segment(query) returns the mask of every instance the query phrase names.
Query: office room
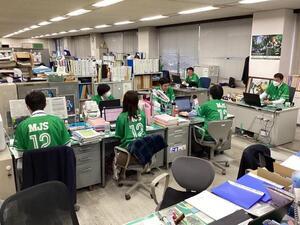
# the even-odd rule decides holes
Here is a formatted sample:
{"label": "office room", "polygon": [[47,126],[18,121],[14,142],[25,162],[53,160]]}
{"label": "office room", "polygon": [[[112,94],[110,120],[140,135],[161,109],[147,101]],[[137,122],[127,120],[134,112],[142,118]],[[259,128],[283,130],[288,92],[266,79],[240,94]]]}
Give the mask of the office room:
{"label": "office room", "polygon": [[196,225],[216,224],[236,225],[281,224],[300,225],[300,113],[300,0],[92,0],[12,1],[2,0],[0,11],[0,225],[147,225],[163,225],[169,224]]}

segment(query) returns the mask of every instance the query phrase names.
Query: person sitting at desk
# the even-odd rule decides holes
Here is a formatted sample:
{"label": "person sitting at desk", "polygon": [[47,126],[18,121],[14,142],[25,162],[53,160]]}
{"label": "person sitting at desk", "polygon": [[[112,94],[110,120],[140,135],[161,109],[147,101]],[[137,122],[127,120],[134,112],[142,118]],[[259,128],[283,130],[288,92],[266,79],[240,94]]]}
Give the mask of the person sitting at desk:
{"label": "person sitting at desk", "polygon": [[188,85],[189,84],[190,87],[198,87],[199,83],[199,78],[197,74],[195,72],[194,74],[194,69],[193,67],[189,67],[188,69],[187,67],[187,76],[185,81]]}
{"label": "person sitting at desk", "polygon": [[265,92],[260,95],[260,99],[266,104],[268,105],[273,104],[282,104],[289,100],[289,88],[287,84],[283,82],[284,77],[283,74],[279,73],[277,73],[274,75],[274,79],[269,85]]}
{"label": "person sitting at desk", "polygon": [[205,135],[204,139],[207,140],[211,140],[211,138],[207,130],[208,122],[213,121],[223,120],[227,119],[227,107],[225,102],[221,100],[223,96],[223,88],[219,85],[215,85],[210,88],[210,94],[212,98],[212,100],[206,102],[197,108],[197,116],[201,117],[205,119],[204,125]]}
{"label": "person sitting at desk", "polygon": [[[155,89],[163,91],[166,96],[170,99],[170,102],[173,102],[175,100],[175,96],[173,88],[170,85],[170,81],[166,78],[162,78],[159,80],[160,86]],[[161,100],[159,99],[153,99],[155,100],[159,103],[161,104]]]}
{"label": "person sitting at desk", "polygon": [[99,84],[97,88],[97,93],[99,94],[94,96],[93,95],[92,100],[97,102],[98,106],[99,104],[99,102],[107,100],[112,100],[116,99],[112,96],[110,89],[110,86],[106,84]]}
{"label": "person sitting at desk", "polygon": [[[119,115],[117,119],[116,124],[115,136],[120,139],[120,147],[124,148],[128,148],[129,144],[138,138],[143,138],[146,134],[146,118],[145,113],[138,108],[138,104],[139,100],[137,92],[133,91],[129,91],[124,95],[123,104],[123,112]],[[127,153],[120,153],[115,157],[114,174],[114,179],[118,180],[119,169],[119,165],[124,166],[126,162],[127,158]],[[134,157],[131,157],[131,163],[136,165],[137,161]]]}
{"label": "person sitting at desk", "polygon": [[46,106],[46,97],[42,92],[38,91],[34,91],[25,96],[25,102],[27,107],[31,114],[31,116],[19,124],[16,129],[14,142],[13,146],[19,151],[23,152],[29,150],[51,147],[60,146],[69,144],[70,140],[70,136],[67,130],[63,121],[59,118],[55,116],[46,114],[43,110]]}

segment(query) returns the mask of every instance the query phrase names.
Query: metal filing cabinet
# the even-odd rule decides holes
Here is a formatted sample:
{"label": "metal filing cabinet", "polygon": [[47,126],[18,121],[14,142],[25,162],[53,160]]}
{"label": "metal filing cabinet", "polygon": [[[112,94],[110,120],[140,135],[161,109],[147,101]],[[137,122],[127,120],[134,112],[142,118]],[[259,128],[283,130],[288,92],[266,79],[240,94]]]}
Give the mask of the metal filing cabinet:
{"label": "metal filing cabinet", "polygon": [[188,124],[184,124],[176,126],[172,126],[168,127],[167,134],[167,138],[168,146],[166,154],[166,161],[167,165],[172,162],[179,156],[187,156],[188,154],[188,142],[189,128],[189,124],[187,123]]}
{"label": "metal filing cabinet", "polygon": [[81,146],[77,145],[71,147],[73,147],[76,159],[76,172],[77,186],[76,184],[77,189],[78,189],[82,188],[101,183],[101,160],[100,147],[100,143],[93,143],[95,144],[90,144]]}

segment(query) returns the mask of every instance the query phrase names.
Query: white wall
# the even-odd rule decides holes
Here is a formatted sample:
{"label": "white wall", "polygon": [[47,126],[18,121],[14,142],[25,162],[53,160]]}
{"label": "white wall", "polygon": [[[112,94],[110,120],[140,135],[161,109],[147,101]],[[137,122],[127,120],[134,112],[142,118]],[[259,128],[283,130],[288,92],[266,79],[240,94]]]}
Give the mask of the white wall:
{"label": "white wall", "polygon": [[295,42],[293,54],[293,58],[292,69],[291,74],[300,74],[300,14],[297,15],[297,20],[295,32]]}
{"label": "white wall", "polygon": [[136,31],[129,31],[125,32],[120,32],[103,34],[103,38],[109,50],[109,52],[118,53],[130,53],[132,54],[136,52],[138,48],[138,44],[137,33]]}
{"label": "white wall", "polygon": [[199,53],[199,65],[216,65],[220,67],[220,78],[228,81],[228,77],[233,77],[237,79],[237,80],[241,80],[245,59],[249,54],[250,43],[251,39],[251,35],[252,19],[242,19],[238,20],[224,21],[220,22],[206,23],[200,25]]}

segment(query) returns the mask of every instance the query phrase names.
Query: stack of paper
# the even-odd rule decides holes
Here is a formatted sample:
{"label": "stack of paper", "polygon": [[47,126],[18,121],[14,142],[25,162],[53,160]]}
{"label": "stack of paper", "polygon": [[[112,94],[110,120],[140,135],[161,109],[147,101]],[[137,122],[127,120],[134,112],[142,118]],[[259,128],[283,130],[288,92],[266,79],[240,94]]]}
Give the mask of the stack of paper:
{"label": "stack of paper", "polygon": [[79,143],[83,144],[92,143],[99,141],[101,138],[101,134],[92,129],[84,129],[86,130],[81,130],[75,131],[72,133],[75,138],[79,141]]}
{"label": "stack of paper", "polygon": [[102,118],[89,118],[87,121],[87,122],[94,130],[99,131],[104,131],[105,129],[105,120]]}
{"label": "stack of paper", "polygon": [[166,114],[161,114],[163,115],[156,115],[154,118],[154,122],[159,125],[162,126],[173,126],[178,124],[178,118],[170,116]]}
{"label": "stack of paper", "polygon": [[291,156],[281,164],[281,165],[296,171],[300,171],[300,157],[295,155],[293,155]]}

